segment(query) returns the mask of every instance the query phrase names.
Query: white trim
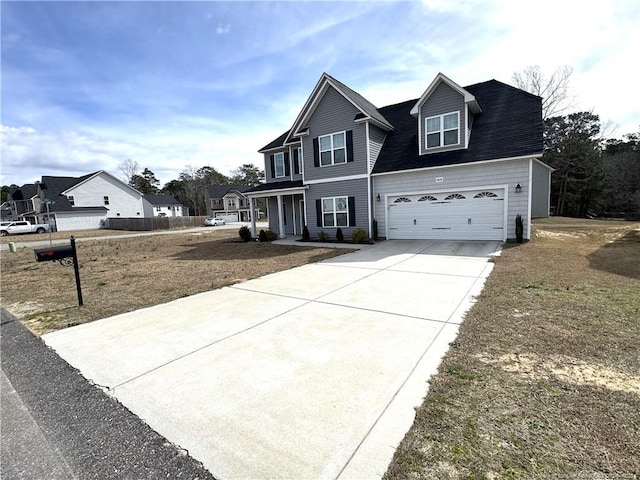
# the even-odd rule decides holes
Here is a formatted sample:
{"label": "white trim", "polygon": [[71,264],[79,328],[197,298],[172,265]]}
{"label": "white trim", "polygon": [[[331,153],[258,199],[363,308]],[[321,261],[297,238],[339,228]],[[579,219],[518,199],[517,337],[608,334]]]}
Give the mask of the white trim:
{"label": "white trim", "polygon": [[503,189],[503,196],[504,205],[503,212],[503,242],[507,240],[508,223],[508,210],[509,200],[508,198],[509,184],[499,184],[497,185],[485,185],[469,187],[450,188],[433,190],[425,189],[419,191],[405,192],[407,191],[399,192],[387,193],[384,195],[385,225],[385,234],[386,238],[389,238],[389,197],[409,195],[434,194],[454,192],[461,192],[479,190]]}
{"label": "white trim", "polygon": [[297,235],[296,222],[296,208],[295,201],[293,193],[291,196],[292,204],[292,211],[293,231],[293,235]]}
{"label": "white trim", "polygon": [[531,225],[532,219],[531,221],[532,203],[532,182],[533,158],[529,160],[528,185],[528,210],[527,214],[528,218],[527,234],[526,239],[530,239],[531,233]]}
{"label": "white trim", "polygon": [[372,176],[378,176],[398,174],[423,171],[442,168],[449,168],[465,166],[491,163],[507,161],[524,160],[534,158],[542,153],[536,154],[520,156],[516,157],[509,157],[498,159],[487,160],[470,162],[448,165],[442,165],[418,168],[413,169],[401,170],[396,170],[389,172],[372,173]]}
{"label": "white trim", "polygon": [[465,103],[470,104],[478,111],[475,113],[480,113],[481,109],[473,95],[462,87],[450,79],[442,73],[438,73],[435,78],[427,88],[420,98],[412,108],[410,114],[415,116],[415,115],[419,114],[420,108],[441,82],[443,82],[463,96]]}
{"label": "white trim", "polygon": [[365,122],[366,146],[367,175],[367,197],[368,219],[368,234],[369,238],[372,238],[372,184],[371,186],[372,181],[370,175],[372,167],[371,165],[370,136],[370,131],[369,122]]}
{"label": "white trim", "polygon": [[[460,145],[460,123],[461,115],[459,110],[457,111],[453,111],[441,114],[434,115],[424,118],[425,130],[424,144],[425,152],[432,151],[436,149],[448,148],[455,147]],[[444,123],[444,117],[456,114],[457,118],[457,140],[454,144],[445,144],[445,132],[455,130],[452,128],[446,129]],[[436,118],[440,119],[439,123],[440,127],[438,132],[428,132],[427,124],[428,120]],[[435,133],[439,133],[440,144],[436,146],[430,147],[428,145],[427,136]]]}
{"label": "white trim", "polygon": [[301,233],[302,233],[306,224],[306,219],[305,221],[306,214],[305,210],[302,205],[306,205],[306,203],[303,198],[302,200],[298,200],[298,207],[300,215],[301,225],[300,224],[301,229]]}
{"label": "white trim", "polygon": [[[342,165],[348,163],[347,139],[346,130],[338,131],[318,136],[318,153],[319,167],[321,168],[333,166],[338,165]],[[342,134],[344,143],[343,147],[334,148],[333,141],[333,136]],[[329,150],[322,150],[321,143],[321,138],[326,138],[324,137],[329,137],[331,142],[331,146]],[[344,161],[336,163],[334,153],[335,151],[340,149],[344,150]],[[331,153],[331,163],[324,165],[322,163],[322,153],[327,151]]]}
{"label": "white trim", "polygon": [[303,190],[302,192],[304,204],[304,226],[305,224],[308,228],[307,211],[308,205],[306,197],[306,190]]}
{"label": "white trim", "polygon": [[[418,113],[417,121],[418,125],[418,140],[419,154],[424,156],[426,149],[427,148],[423,148],[423,144],[422,123],[421,119],[422,117],[421,111],[422,109],[422,105],[419,106]],[[426,147],[426,137],[424,139],[425,141],[424,143]]]}
{"label": "white trim", "polygon": [[369,122],[366,122],[365,125],[366,150],[366,156],[367,168],[366,168],[368,175],[371,171],[371,164],[370,160],[371,158],[370,145],[370,141]]}
{"label": "white trim", "polygon": [[463,128],[464,126],[465,140],[465,149],[467,149],[469,144],[469,138],[471,133],[471,129],[469,126],[470,119],[469,114],[469,109],[468,104],[465,104],[465,108],[464,123]]}
{"label": "white trim", "polygon": [[247,192],[246,195],[247,198],[258,198],[278,195],[279,194],[286,194],[290,193],[292,194],[303,193],[304,189],[308,189],[308,186],[301,186],[302,187],[279,188],[281,189],[275,188],[271,190],[266,190],[255,192]]}
{"label": "white trim", "polygon": [[293,180],[294,171],[293,166],[293,154],[292,147],[290,146],[288,147],[289,153],[289,159],[290,169],[290,173],[289,177],[292,182]]}
{"label": "white trim", "polygon": [[[272,178],[284,178],[286,177],[285,158],[284,159],[285,152],[279,152],[274,154],[274,163],[273,167],[274,169],[274,173],[273,171],[274,177]],[[277,173],[277,157],[278,155],[282,155],[282,164],[283,174],[279,176]]]}
{"label": "white trim", "polygon": [[[337,195],[339,196],[327,197],[320,197],[321,206],[322,224],[322,228],[349,228],[350,223],[349,218],[349,195]],[[324,217],[325,213],[333,213],[334,225],[330,226],[324,224]],[[333,208],[332,212],[324,212],[324,200],[329,200],[330,198],[333,202]],[[338,211],[337,206],[336,199],[342,199],[343,197],[346,201],[346,210],[342,210]],[[346,225],[337,225],[337,214],[341,214],[346,213]]]}
{"label": "white trim", "polygon": [[335,177],[324,179],[319,179],[306,181],[304,185],[309,185],[327,183],[342,181],[350,180],[365,179],[370,176],[367,174],[358,174],[352,175],[339,177]]}

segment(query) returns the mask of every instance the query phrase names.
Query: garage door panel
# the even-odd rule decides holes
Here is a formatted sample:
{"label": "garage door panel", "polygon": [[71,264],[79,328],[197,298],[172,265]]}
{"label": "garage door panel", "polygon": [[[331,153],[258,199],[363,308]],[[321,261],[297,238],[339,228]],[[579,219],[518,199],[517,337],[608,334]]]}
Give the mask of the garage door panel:
{"label": "garage door panel", "polygon": [[396,239],[453,239],[503,240],[504,223],[504,193],[502,189],[439,193],[438,194],[400,195],[390,197],[388,206],[389,238]]}

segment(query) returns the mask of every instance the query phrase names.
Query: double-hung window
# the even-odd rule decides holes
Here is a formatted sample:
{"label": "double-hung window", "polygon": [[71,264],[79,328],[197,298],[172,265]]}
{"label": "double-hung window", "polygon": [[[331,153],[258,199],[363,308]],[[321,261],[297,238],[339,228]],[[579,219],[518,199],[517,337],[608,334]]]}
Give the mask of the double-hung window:
{"label": "double-hung window", "polygon": [[347,160],[345,136],[345,132],[341,132],[318,137],[319,139],[320,165],[324,166],[345,163]]}
{"label": "double-hung window", "polygon": [[345,195],[341,197],[323,198],[322,203],[323,227],[341,227],[349,225],[348,216],[348,199]]}
{"label": "double-hung window", "polygon": [[274,157],[274,162],[275,176],[276,178],[280,178],[285,176],[285,164],[284,153],[276,153]]}
{"label": "double-hung window", "polygon": [[103,199],[105,207],[107,205],[109,205],[109,198],[108,196],[104,196]]}
{"label": "double-hung window", "polygon": [[455,145],[459,143],[459,112],[454,112],[446,114],[429,117],[425,118],[426,146],[427,149],[451,145]]}
{"label": "double-hung window", "polygon": [[71,195],[67,197],[70,205],[73,207],[75,205],[75,201],[74,196],[71,196]]}

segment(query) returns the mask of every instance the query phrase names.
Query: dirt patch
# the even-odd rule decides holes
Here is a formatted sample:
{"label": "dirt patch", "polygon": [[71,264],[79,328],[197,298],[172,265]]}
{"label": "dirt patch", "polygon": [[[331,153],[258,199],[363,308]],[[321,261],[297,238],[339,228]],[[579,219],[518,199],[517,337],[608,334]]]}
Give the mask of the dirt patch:
{"label": "dirt patch", "polygon": [[73,269],[55,262],[35,263],[32,249],[23,248],[14,253],[3,252],[0,261],[2,276],[1,305],[22,320],[35,333],[42,334],[59,329],[170,301],[179,298],[227,286],[245,280],[344,254],[351,250],[280,245],[252,242],[247,243],[239,242],[235,230],[212,230],[201,234],[183,233],[132,238],[86,241],[77,244],[84,305],[78,308]]}

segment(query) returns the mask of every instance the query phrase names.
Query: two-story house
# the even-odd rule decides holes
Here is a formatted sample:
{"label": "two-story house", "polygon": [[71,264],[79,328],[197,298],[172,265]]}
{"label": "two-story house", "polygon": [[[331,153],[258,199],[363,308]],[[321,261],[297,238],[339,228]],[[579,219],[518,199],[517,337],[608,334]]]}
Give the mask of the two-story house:
{"label": "two-story house", "polygon": [[38,194],[38,183],[25,184],[9,193],[8,198],[4,205],[7,211],[6,218],[16,220],[20,218],[31,221],[35,223],[37,214],[40,210],[40,198]]}
{"label": "two-story house", "polygon": [[282,236],[300,234],[305,224],[314,237],[321,231],[333,235],[339,226],[347,237],[355,226],[362,228],[372,236],[375,219],[380,237],[391,239],[507,240],[515,238],[515,218],[520,213],[525,225],[524,237],[529,239],[531,218],[548,216],[551,168],[540,161],[543,148],[543,131],[541,98],[494,80],[463,87],[439,73],[419,98],[380,108],[326,73],[321,77],[290,129],[260,149],[265,159],[266,182],[244,193],[251,199],[267,197],[270,228]]}
{"label": "two-story house", "polygon": [[[244,193],[253,187],[246,185],[212,185],[207,188],[208,200],[208,210],[211,217],[217,217],[229,222],[248,222],[250,218],[249,200]],[[258,220],[261,215],[259,211],[254,209]]]}

